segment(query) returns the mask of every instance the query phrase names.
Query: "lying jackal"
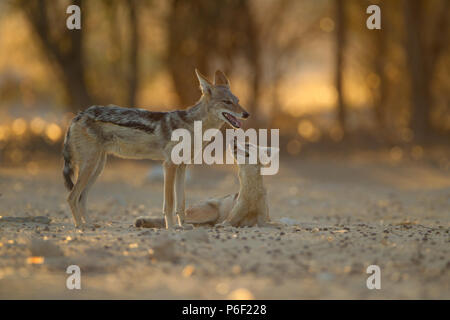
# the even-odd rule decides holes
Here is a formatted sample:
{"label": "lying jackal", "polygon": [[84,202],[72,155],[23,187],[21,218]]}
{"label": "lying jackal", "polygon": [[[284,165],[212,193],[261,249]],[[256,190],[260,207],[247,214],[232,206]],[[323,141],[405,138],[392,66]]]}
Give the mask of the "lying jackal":
{"label": "lying jackal", "polygon": [[[250,152],[261,152],[274,153],[280,150],[276,148],[265,148],[248,143],[241,145],[235,140],[232,154],[237,161],[237,154],[242,152],[246,161],[242,164],[238,163],[239,173],[240,188],[238,193],[233,194],[222,197],[209,199],[201,203],[188,208],[186,211],[186,222],[195,225],[211,225],[224,226],[229,225],[237,227],[253,226],[257,225],[261,227],[277,227],[282,225],[275,222],[270,221],[266,190],[263,184],[263,177],[260,173],[261,166],[263,166],[259,159],[256,164],[249,164],[249,156]],[[164,220],[154,217],[139,217],[134,224],[138,227],[160,228],[163,224]]]}
{"label": "lying jackal", "polygon": [[[70,191],[68,200],[76,227],[88,222],[86,204],[89,189],[103,170],[108,153],[122,158],[162,160],[164,168],[164,197],[163,208],[166,228],[171,228],[175,225],[174,206],[177,215],[179,226],[183,226],[185,222],[185,194],[184,190],[185,170],[185,164],[177,165],[171,161],[171,153],[173,146],[178,143],[171,140],[172,131],[179,128],[188,129],[192,135],[194,127],[194,121],[202,121],[203,128],[207,129],[214,128],[219,129],[225,122],[236,128],[240,128],[242,123],[238,120],[248,118],[249,114],[240,106],[238,98],[231,92],[229,82],[225,75],[220,71],[216,71],[213,84],[195,69],[200,85],[202,95],[199,101],[189,109],[170,112],[151,112],[143,109],[123,108],[115,106],[93,106],[74,117],[66,133],[63,150],[64,164],[63,174],[66,186]],[[78,172],[76,184],[71,181],[76,168]]]}

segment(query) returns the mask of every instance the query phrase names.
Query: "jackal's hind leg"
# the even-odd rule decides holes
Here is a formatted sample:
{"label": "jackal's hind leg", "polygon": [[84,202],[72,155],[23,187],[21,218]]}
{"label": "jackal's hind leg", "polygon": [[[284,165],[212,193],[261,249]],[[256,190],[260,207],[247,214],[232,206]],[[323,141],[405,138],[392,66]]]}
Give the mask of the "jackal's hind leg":
{"label": "jackal's hind leg", "polygon": [[103,170],[106,162],[106,154],[102,152],[98,159],[94,173],[91,175],[85,188],[82,193],[81,192],[79,203],[80,201],[81,214],[81,218],[83,223],[88,224],[90,222],[88,217],[87,216],[87,207],[86,205],[87,201],[88,193],[92,186],[95,182]]}
{"label": "jackal's hind leg", "polygon": [[94,173],[97,166],[99,156],[98,152],[86,157],[82,160],[83,162],[79,167],[79,171],[78,175],[77,180],[67,199],[71,209],[74,220],[75,226],[78,227],[82,224],[82,209],[80,203],[80,197],[82,193],[85,189],[91,177]]}
{"label": "jackal's hind leg", "polygon": [[76,204],[77,201],[75,199],[76,195],[73,191],[73,188],[67,199],[68,202],[70,207],[74,222],[75,226],[75,227],[79,227],[81,224],[82,223],[80,214],[79,213]]}

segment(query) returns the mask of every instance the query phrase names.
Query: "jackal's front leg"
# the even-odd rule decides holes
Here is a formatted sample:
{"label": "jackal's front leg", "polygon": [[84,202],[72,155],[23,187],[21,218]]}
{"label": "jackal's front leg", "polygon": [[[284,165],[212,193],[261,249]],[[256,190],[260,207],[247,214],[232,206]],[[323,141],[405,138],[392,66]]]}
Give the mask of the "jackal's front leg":
{"label": "jackal's front leg", "polygon": [[164,195],[163,210],[165,217],[166,224],[166,228],[172,228],[174,225],[174,214],[173,210],[174,200],[174,185],[177,166],[172,163],[165,161],[163,165],[164,169]]}
{"label": "jackal's front leg", "polygon": [[191,229],[193,226],[185,223],[185,174],[186,164],[179,164],[176,170],[175,183],[175,211],[178,217],[178,223],[180,227]]}

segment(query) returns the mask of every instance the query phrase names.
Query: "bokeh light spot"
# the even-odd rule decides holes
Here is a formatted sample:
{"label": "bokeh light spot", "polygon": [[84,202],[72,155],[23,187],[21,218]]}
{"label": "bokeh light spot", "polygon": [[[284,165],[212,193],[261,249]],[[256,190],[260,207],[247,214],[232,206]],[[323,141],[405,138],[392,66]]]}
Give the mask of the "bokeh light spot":
{"label": "bokeh light spot", "polygon": [[26,131],[27,127],[27,125],[26,121],[22,118],[19,118],[14,120],[12,126],[12,130],[15,135],[19,136],[23,135]]}
{"label": "bokeh light spot", "polygon": [[30,128],[32,132],[33,133],[37,135],[41,134],[44,131],[46,123],[45,122],[42,118],[38,117],[35,117],[30,123]]}
{"label": "bokeh light spot", "polygon": [[46,129],[46,134],[49,139],[54,142],[58,140],[61,137],[62,131],[61,129],[57,124],[53,123],[49,125],[48,125]]}

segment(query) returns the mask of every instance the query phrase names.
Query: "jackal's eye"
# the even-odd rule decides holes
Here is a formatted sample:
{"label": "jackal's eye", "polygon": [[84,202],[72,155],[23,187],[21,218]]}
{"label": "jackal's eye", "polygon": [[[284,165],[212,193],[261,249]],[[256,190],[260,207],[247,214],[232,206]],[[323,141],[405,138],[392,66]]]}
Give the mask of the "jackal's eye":
{"label": "jackal's eye", "polygon": [[229,100],[224,100],[223,102],[226,104],[233,104],[233,102]]}

